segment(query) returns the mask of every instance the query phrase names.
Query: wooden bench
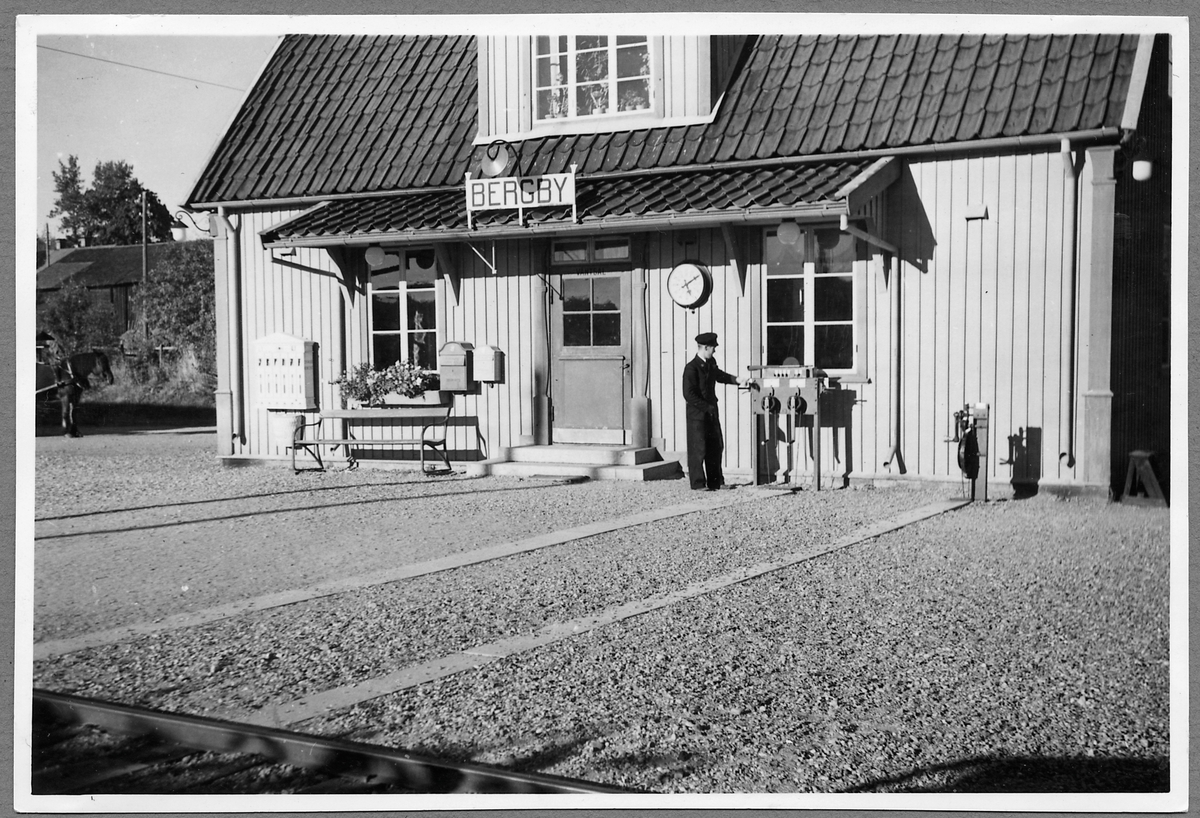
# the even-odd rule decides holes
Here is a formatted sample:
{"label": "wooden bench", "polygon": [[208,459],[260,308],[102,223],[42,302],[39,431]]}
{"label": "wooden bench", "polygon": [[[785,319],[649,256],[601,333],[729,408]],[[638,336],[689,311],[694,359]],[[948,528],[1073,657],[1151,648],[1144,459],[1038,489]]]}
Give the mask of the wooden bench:
{"label": "wooden bench", "polygon": [[[426,474],[447,473],[452,470],[448,457],[446,428],[453,409],[453,403],[446,405],[415,405],[344,410],[329,410],[319,413],[314,422],[300,424],[294,432],[292,450],[292,467],[297,474],[301,471],[296,462],[297,451],[305,450],[317,461],[319,471],[325,468],[320,450],[320,446],[345,447],[349,469],[357,468],[358,462],[353,453],[354,449],[374,447],[414,447],[419,449],[422,472]],[[420,435],[411,437],[382,439],[358,438],[353,436],[353,423],[378,420],[393,421],[402,420],[421,425]],[[321,435],[322,425],[327,420],[341,421],[341,437],[325,437]],[[431,450],[441,458],[445,468],[432,470],[426,466],[425,449]],[[306,438],[305,429],[315,429],[313,438]]]}

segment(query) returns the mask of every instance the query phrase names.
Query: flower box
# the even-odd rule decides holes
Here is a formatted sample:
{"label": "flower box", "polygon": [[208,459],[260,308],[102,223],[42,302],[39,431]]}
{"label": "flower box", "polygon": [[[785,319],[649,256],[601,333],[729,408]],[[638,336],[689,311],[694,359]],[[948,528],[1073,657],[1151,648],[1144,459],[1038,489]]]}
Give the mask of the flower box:
{"label": "flower box", "polygon": [[404,361],[376,371],[369,362],[354,367],[331,382],[339,388],[342,400],[347,408],[366,407],[379,407],[389,405],[445,405],[438,393],[439,381],[437,374],[409,361]]}
{"label": "flower box", "polygon": [[450,405],[451,393],[438,390],[431,390],[414,397],[409,397],[396,393],[389,393],[383,396],[384,406],[420,406],[424,405],[439,406]]}

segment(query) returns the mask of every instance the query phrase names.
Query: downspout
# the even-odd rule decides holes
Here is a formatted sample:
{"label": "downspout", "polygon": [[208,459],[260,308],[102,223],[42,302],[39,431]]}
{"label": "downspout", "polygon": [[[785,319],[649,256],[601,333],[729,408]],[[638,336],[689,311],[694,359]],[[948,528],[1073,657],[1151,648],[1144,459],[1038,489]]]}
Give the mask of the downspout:
{"label": "downspout", "polygon": [[649,447],[650,432],[649,419],[649,350],[650,336],[649,332],[648,283],[644,267],[638,266],[633,277],[633,287],[635,291],[635,301],[639,306],[640,322],[635,322],[636,337],[632,341],[632,354],[634,367],[633,376],[635,385],[630,403],[630,443],[639,448]]}
{"label": "downspout", "polygon": [[901,427],[901,394],[900,313],[901,307],[899,265],[899,259],[893,254],[891,258],[891,268],[889,284],[889,290],[891,321],[891,341],[890,362],[891,384],[892,426],[892,441],[889,453],[883,464],[885,467],[893,462],[897,464],[900,474],[906,473],[906,468],[900,453]]}
{"label": "downspout", "polygon": [[1060,145],[1064,171],[1065,197],[1064,209],[1069,227],[1063,248],[1063,271],[1067,286],[1060,342],[1066,368],[1065,376],[1062,382],[1060,398],[1060,431],[1067,449],[1059,454],[1060,461],[1065,457],[1067,467],[1073,469],[1075,465],[1075,423],[1074,410],[1075,388],[1075,335],[1077,271],[1076,250],[1078,224],[1077,207],[1077,184],[1078,174],[1071,151],[1070,139],[1062,138]]}
{"label": "downspout", "polygon": [[230,251],[229,275],[231,279],[229,287],[229,298],[231,305],[231,334],[233,341],[232,357],[233,361],[230,388],[233,413],[233,437],[240,443],[245,443],[245,424],[243,390],[244,371],[243,366],[243,343],[241,269],[239,231],[234,227],[223,206],[218,208],[215,215],[225,230],[226,241]]}

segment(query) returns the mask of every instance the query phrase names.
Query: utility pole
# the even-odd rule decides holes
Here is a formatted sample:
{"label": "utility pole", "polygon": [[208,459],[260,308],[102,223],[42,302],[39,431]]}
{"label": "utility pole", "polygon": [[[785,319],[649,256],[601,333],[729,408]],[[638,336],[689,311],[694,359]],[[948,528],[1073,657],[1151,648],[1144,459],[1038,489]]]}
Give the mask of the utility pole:
{"label": "utility pole", "polygon": [[148,335],[148,326],[144,299],[146,290],[148,267],[147,220],[147,194],[144,189],[141,193],[142,254],[142,278],[141,283],[142,291],[142,326],[144,335]]}

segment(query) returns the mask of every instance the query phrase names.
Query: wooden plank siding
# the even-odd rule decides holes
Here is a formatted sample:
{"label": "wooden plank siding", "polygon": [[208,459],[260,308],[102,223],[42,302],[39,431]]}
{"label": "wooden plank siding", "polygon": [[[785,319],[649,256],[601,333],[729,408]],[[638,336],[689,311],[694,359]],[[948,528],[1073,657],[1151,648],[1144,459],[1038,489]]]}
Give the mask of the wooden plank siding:
{"label": "wooden plank siding", "polygon": [[[649,363],[651,370],[651,440],[658,439],[667,452],[683,452],[686,448],[685,405],[681,397],[683,367],[695,354],[695,335],[711,330],[718,334],[719,346],[716,359],[723,370],[743,377],[748,367],[760,360],[757,336],[752,334],[758,323],[755,308],[759,288],[753,276],[748,280],[747,297],[741,296],[741,283],[718,228],[646,235],[646,258],[650,323]],[[732,474],[749,474],[751,466],[751,412],[747,396],[730,386],[719,388],[718,397],[726,445],[724,467]],[[672,268],[683,261],[696,261],[708,267],[713,277],[713,293],[708,303],[693,311],[680,308],[666,294],[666,277]]]}
{"label": "wooden plank siding", "polygon": [[[1066,281],[1064,271],[1063,165],[1057,151],[1044,153],[910,161],[893,188],[858,213],[871,232],[900,246],[899,259],[864,243],[860,356],[864,356],[866,381],[840,384],[854,401],[848,426],[822,432],[823,472],[848,479],[897,476],[899,463],[888,461],[897,411],[900,419],[900,452],[907,476],[959,480],[951,414],[966,403],[986,402],[993,407],[988,472],[992,481],[1071,481],[1079,478],[1060,456],[1068,443],[1059,422],[1065,352],[1060,349]],[[631,268],[645,270],[645,295],[635,288],[629,320],[635,330],[644,326],[631,310],[646,310],[645,338],[633,338],[633,349],[646,352],[633,363],[633,395],[648,383],[650,441],[666,453],[682,455],[686,448],[685,408],[679,392],[683,367],[694,353],[694,335],[708,330],[719,334],[718,364],[739,376],[762,360],[763,227],[735,227],[732,231],[746,275],[744,290],[720,228],[647,232],[634,236]],[[505,383],[456,396],[458,424],[451,429],[452,458],[462,461],[494,456],[500,448],[528,442],[534,434],[536,319],[542,308],[549,239],[495,241],[495,273],[476,250],[491,262],[492,242],[459,243],[455,250],[461,285],[458,299],[447,298],[448,278],[439,276],[439,346],[452,340],[499,347],[506,354]],[[322,408],[339,405],[331,381],[342,368],[369,359],[368,301],[363,293],[353,295],[342,326],[343,295],[334,258],[325,250],[301,249],[280,263],[258,244],[258,232],[297,211],[243,213],[241,232],[247,445],[235,445],[235,454],[282,458],[286,452],[269,444],[267,412],[254,404],[253,339],[282,332],[317,342],[318,398]],[[727,386],[719,394],[726,441],[726,470],[748,476],[752,467],[754,418],[747,395]],[[710,301],[695,311],[678,308],[666,294],[666,274],[683,260],[703,263],[714,276]],[[900,403],[893,402],[891,328],[900,321]],[[362,283],[367,273],[359,249],[338,252]],[[1080,213],[1088,215],[1086,173],[1079,187]],[[899,316],[891,315],[891,286],[900,286]],[[987,207],[987,218],[966,218],[968,205]],[[382,436],[395,433],[381,423],[362,432]]]}
{"label": "wooden plank siding", "polygon": [[[457,341],[470,343],[477,348],[490,344],[505,351],[505,383],[496,385],[481,384],[477,394],[456,394],[456,416],[467,423],[452,428],[449,445],[454,459],[471,460],[494,456],[499,447],[516,445],[523,436],[532,433],[533,375],[533,339],[529,331],[533,323],[530,317],[540,294],[540,280],[536,275],[544,271],[545,249],[539,241],[495,242],[495,273],[467,246],[460,247],[458,256],[461,272],[461,295],[457,305],[446,309],[447,319],[438,342]],[[476,243],[475,247],[491,261],[491,242]],[[450,286],[444,279],[439,279],[438,288]]]}
{"label": "wooden plank siding", "polygon": [[[952,413],[967,403],[987,402],[993,408],[988,473],[995,481],[1029,477],[1058,481],[1073,480],[1073,473],[1058,458],[1066,443],[1059,427],[1062,301],[1067,284],[1063,275],[1063,167],[1058,153],[939,159],[910,163],[911,190],[899,185],[891,212],[896,221],[887,234],[900,241],[902,289],[901,324],[901,452],[909,474],[957,479],[956,447],[944,441],[953,434]],[[872,268],[867,293],[868,384],[849,385],[860,393],[854,428],[855,460],[851,477],[896,473],[882,468],[891,438],[890,321],[886,280]],[[1042,463],[1021,465],[1023,473],[1014,475],[1007,440],[1026,441],[1032,428],[1042,442]],[[966,219],[967,205],[986,205],[987,219]],[[922,246],[920,223],[931,226],[932,247]]]}
{"label": "wooden plank siding", "polygon": [[[718,66],[710,67],[711,37],[650,35],[647,42],[654,67],[652,72],[653,92],[661,100],[645,121],[651,124],[655,118],[668,119],[707,117],[711,112],[714,76],[729,71],[740,52],[743,38],[719,36]],[[535,129],[533,82],[534,38],[526,35],[499,35],[480,38],[479,89],[479,137],[526,134]],[[601,133],[613,130],[605,120],[597,121],[597,132]]]}
{"label": "wooden plank siding", "polygon": [[[336,265],[324,250],[298,249],[294,256],[280,257],[284,264],[275,261],[271,252],[262,248],[258,238],[258,232],[300,211],[286,211],[245,211],[232,217],[238,226],[239,251],[241,255],[242,325],[242,397],[247,442],[234,441],[234,454],[279,457],[286,455],[284,448],[272,445],[268,431],[268,409],[258,405],[256,398],[257,367],[254,357],[254,340],[276,333],[284,333],[316,342],[314,367],[319,406],[330,406],[336,397],[329,382],[340,373],[343,340],[339,337],[341,297]],[[228,355],[234,355],[232,344]]]}

